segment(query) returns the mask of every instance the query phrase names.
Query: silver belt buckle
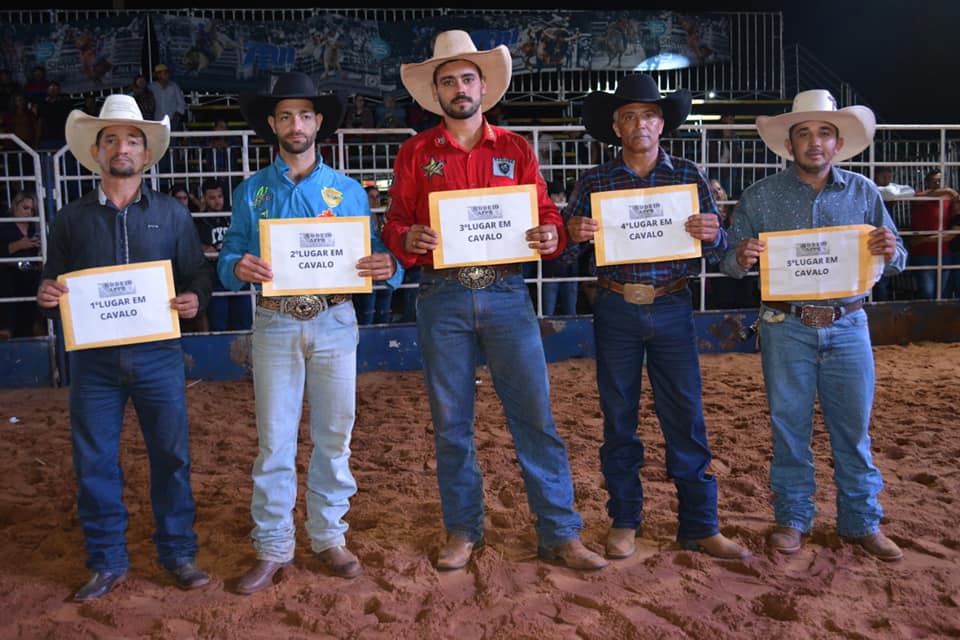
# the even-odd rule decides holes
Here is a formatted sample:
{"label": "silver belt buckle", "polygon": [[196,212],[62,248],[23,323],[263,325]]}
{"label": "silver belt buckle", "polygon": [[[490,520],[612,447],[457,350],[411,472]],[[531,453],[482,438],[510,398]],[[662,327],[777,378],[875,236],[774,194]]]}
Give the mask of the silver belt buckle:
{"label": "silver belt buckle", "polygon": [[306,295],[284,297],[281,306],[281,311],[289,314],[299,320],[309,320],[314,318],[328,307],[326,296]]}
{"label": "silver belt buckle", "polygon": [[471,289],[483,289],[495,282],[497,275],[497,271],[495,267],[487,266],[470,266],[458,269],[457,277],[458,281],[464,286]]}
{"label": "silver belt buckle", "polygon": [[623,296],[626,302],[633,304],[642,305],[651,304],[654,300],[656,296],[656,291],[654,286],[645,284],[631,283],[625,283],[623,286]]}
{"label": "silver belt buckle", "polygon": [[802,306],[800,317],[802,323],[807,326],[815,328],[825,328],[830,326],[834,323],[835,308],[830,306],[815,306],[810,305],[806,306]]}

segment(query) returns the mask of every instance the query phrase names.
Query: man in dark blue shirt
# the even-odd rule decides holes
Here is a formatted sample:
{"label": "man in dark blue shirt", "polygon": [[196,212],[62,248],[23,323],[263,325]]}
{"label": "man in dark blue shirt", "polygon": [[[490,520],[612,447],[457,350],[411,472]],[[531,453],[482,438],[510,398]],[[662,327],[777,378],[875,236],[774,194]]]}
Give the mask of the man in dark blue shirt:
{"label": "man in dark blue shirt", "polygon": [[[696,334],[687,277],[699,271],[699,259],[664,259],[660,261],[635,261],[596,268],[599,288],[593,306],[598,388],[604,419],[604,442],[599,453],[609,495],[607,510],[612,522],[605,546],[608,558],[626,558],[634,553],[644,504],[640,473],[644,458],[644,446],[637,434],[643,365],[645,360],[666,447],[667,472],[677,488],[679,528],[676,537],[682,547],[722,558],[746,558],[751,553],[719,532],[716,479],[707,471],[711,460],[702,408],[702,393]],[[660,136],[679,127],[690,113],[691,95],[683,89],[661,99],[655,80],[644,74],[626,75],[614,94],[595,92],[586,97],[582,116],[587,133],[602,142],[623,148],[616,158],[581,175],[563,212],[571,245],[592,241],[601,227],[593,215],[591,194],[685,184],[696,184],[700,210],[684,220],[685,232],[701,242],[707,258],[718,263],[726,246],[726,236],[706,179],[692,162],[668,155],[659,144]]]}
{"label": "man in dark blue shirt", "polygon": [[[129,565],[126,543],[127,512],[122,499],[123,485],[119,459],[119,444],[125,404],[132,397],[139,419],[151,467],[151,494],[156,525],[155,539],[160,563],[184,590],[208,584],[210,578],[194,564],[198,541],[193,529],[195,510],[190,479],[190,460],[183,357],[179,339],[71,351],[70,358],[71,382],[70,401],[73,457],[78,489],[78,509],[92,578],[74,594],[74,600],[87,601],[104,595],[125,578]],[[39,307],[55,310],[69,288],[56,280],[59,275],[83,269],[162,260],[170,260],[177,294],[169,303],[182,319],[194,318],[206,305],[212,288],[212,270],[205,259],[189,212],[172,197],[150,190],[142,181],[142,173],[163,156],[169,144],[169,121],[144,121],[133,97],[113,94],[106,99],[98,118],[75,109],[66,122],[66,141],[72,153],[84,167],[101,175],[100,187],[60,210],[54,222],[38,297]]]}

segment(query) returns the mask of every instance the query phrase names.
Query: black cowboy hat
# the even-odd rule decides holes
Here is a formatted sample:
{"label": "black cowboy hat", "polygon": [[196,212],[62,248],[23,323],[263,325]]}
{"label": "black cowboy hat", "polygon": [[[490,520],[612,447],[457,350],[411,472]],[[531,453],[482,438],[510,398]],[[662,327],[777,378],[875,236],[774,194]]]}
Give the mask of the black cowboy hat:
{"label": "black cowboy hat", "polygon": [[685,89],[680,89],[665,97],[661,97],[655,80],[647,74],[634,73],[623,77],[614,93],[600,92],[593,92],[585,98],[582,110],[582,119],[587,133],[597,140],[612,145],[621,146],[621,141],[613,129],[613,113],[621,106],[632,103],[646,103],[657,104],[662,109],[664,122],[663,135],[670,133],[682,124],[690,113],[691,105],[691,94]]}
{"label": "black cowboy hat", "polygon": [[313,81],[308,75],[298,72],[290,72],[279,75],[270,93],[253,95],[239,96],[239,106],[246,121],[254,130],[258,136],[271,143],[275,143],[277,139],[267,121],[267,117],[273,115],[277,102],[286,99],[304,99],[312,101],[316,112],[322,115],[322,120],[318,128],[316,138],[318,142],[327,138],[339,127],[345,112],[345,107],[342,100],[334,94],[318,95],[317,89]]}

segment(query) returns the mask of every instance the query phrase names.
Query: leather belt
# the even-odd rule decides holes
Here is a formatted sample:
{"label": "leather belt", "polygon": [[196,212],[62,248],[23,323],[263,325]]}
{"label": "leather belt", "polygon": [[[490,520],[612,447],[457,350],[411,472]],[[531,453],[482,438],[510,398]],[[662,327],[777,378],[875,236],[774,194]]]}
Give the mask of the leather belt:
{"label": "leather belt", "polygon": [[422,274],[459,281],[463,286],[473,289],[482,289],[492,284],[498,279],[521,274],[522,270],[520,263],[512,263],[503,265],[485,265],[456,268],[436,269],[430,265],[423,265],[421,269]]}
{"label": "leather belt", "polygon": [[662,287],[654,287],[653,285],[636,283],[622,283],[601,277],[597,279],[598,286],[605,288],[622,295],[628,303],[637,304],[651,304],[656,298],[684,290],[689,286],[686,278],[680,278]]}
{"label": "leather belt", "polygon": [[761,304],[766,307],[799,317],[804,325],[816,328],[823,328],[831,326],[835,321],[848,314],[859,310],[864,306],[862,298],[843,306],[794,305],[784,302],[765,301]]}
{"label": "leather belt", "polygon": [[335,295],[305,295],[274,297],[257,296],[257,305],[264,308],[288,314],[299,320],[309,320],[314,318],[320,313],[333,306],[349,301],[352,296],[341,294]]}

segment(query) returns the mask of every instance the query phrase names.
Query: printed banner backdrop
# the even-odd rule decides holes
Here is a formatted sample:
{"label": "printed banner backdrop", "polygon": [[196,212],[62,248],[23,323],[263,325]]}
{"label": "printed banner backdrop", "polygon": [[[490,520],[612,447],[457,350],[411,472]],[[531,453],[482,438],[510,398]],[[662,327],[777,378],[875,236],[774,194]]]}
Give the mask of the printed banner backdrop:
{"label": "printed banner backdrop", "polygon": [[380,61],[385,58],[390,49],[379,37],[377,23],[335,15],[319,15],[308,21],[215,21],[210,19],[176,16],[157,16],[153,23],[159,49],[157,61],[169,65],[172,79],[185,91],[249,93],[268,90],[272,75],[296,69],[311,75],[322,91],[331,91],[341,94],[363,93],[374,94],[381,90]]}
{"label": "printed banner backdrop", "polygon": [[21,83],[25,82],[35,64],[46,67],[48,80],[57,80],[66,94],[126,87],[140,71],[146,24],[144,17],[119,16],[102,18],[95,21],[75,21],[68,24],[3,25],[0,37],[0,67],[9,69],[15,80]]}

